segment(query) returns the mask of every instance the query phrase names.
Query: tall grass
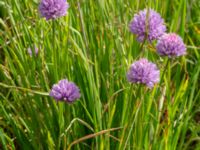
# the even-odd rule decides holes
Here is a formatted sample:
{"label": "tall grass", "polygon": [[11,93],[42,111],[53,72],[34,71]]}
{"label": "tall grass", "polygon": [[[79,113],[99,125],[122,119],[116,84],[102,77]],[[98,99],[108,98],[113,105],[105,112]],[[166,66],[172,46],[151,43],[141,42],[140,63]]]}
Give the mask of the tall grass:
{"label": "tall grass", "polygon": [[[0,21],[0,88],[0,149],[22,149],[26,150],[33,149],[92,149],[111,150],[132,149],[173,150],[200,149],[200,132],[199,127],[200,107],[200,46],[200,4],[198,0],[167,0],[163,1],[155,0],[146,1],[116,0],[69,0],[70,8],[67,16],[56,20],[54,22],[41,19],[38,10],[39,1],[21,0],[2,0],[0,6],[3,11]],[[136,40],[135,36],[129,32],[128,25],[134,14],[140,10],[148,7],[154,9],[164,17],[169,32],[175,32],[182,36],[187,47],[187,55],[176,59],[169,60],[158,57],[153,46],[146,43],[144,47],[144,56],[158,65],[163,76],[163,80],[154,89],[150,90],[143,86],[128,84],[126,77],[126,73],[130,64],[140,56],[141,46]],[[58,103],[47,95],[53,84],[66,77],[78,85],[81,91],[81,99],[70,105],[66,103]],[[35,45],[39,48],[39,55],[30,57],[27,52],[28,46],[33,49]]]}

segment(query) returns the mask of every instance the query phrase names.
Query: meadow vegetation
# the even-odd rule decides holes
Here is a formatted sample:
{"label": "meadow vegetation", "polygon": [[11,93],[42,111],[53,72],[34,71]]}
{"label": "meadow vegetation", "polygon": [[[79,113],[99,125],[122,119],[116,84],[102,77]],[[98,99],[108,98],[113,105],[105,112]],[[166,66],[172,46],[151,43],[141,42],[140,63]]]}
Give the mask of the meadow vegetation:
{"label": "meadow vegetation", "polygon": [[[86,149],[105,150],[119,150],[128,149],[141,150],[145,149],[160,150],[200,150],[200,27],[200,0],[74,0],[68,0],[69,7],[67,15],[56,19],[47,21],[41,17],[38,9],[39,5],[39,0],[1,0],[0,5],[0,149],[9,150],[38,150],[73,149],[82,150]],[[146,8],[153,9],[160,14],[165,21],[168,32],[174,32],[181,36],[187,48],[187,54],[176,58],[160,57],[155,51],[156,42],[150,43],[146,40],[143,44],[138,42],[135,35],[130,32],[129,25],[135,13]],[[156,64],[160,71],[161,81],[152,88],[142,85],[129,83],[127,79],[127,72],[131,64],[143,56]],[[81,97],[73,103],[58,102],[48,95],[53,85],[63,78],[74,82],[80,89]],[[28,52],[28,48],[32,50],[31,56]],[[33,50],[38,47],[38,53]]]}

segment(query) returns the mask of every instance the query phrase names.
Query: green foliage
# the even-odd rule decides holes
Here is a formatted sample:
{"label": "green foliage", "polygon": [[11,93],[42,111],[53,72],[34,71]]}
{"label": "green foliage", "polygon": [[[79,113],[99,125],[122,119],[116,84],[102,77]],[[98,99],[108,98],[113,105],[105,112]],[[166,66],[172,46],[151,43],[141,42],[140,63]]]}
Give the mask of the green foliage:
{"label": "green foliage", "polygon": [[[136,149],[169,150],[196,149],[200,148],[200,130],[199,126],[200,116],[200,74],[200,56],[199,52],[200,38],[200,4],[198,0],[152,0],[148,1],[142,0],[138,1],[130,0],[69,0],[70,8],[67,16],[53,21],[47,21],[41,18],[38,11],[39,1],[21,0],[3,0],[0,4],[4,11],[4,17],[0,18],[0,126],[0,149],[22,149],[26,150],[37,149],[96,149],[107,150]],[[183,38],[188,48],[186,56],[168,61],[164,58],[159,58],[155,52],[155,42],[151,45],[147,43],[144,45],[145,57],[157,63],[161,71],[161,76],[164,72],[163,81],[152,90],[142,86],[128,84],[126,77],[126,73],[130,64],[140,56],[141,46],[136,40],[135,36],[129,32],[128,25],[133,16],[137,11],[146,7],[155,9],[165,20],[169,32],[176,32]],[[77,84],[81,90],[81,99],[72,104],[58,103],[47,95],[53,84],[66,77]],[[39,48],[39,55],[30,57],[27,52],[28,47],[34,48],[35,45]]]}

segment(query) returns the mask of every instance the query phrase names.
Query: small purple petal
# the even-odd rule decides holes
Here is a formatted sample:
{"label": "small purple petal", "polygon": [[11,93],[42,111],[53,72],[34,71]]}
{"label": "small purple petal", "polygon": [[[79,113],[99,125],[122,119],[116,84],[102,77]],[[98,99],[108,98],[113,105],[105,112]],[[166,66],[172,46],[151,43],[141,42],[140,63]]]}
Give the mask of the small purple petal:
{"label": "small purple petal", "polygon": [[[38,55],[39,49],[35,46],[34,45],[34,52],[36,56]],[[32,51],[33,51],[30,47],[27,49],[29,55],[32,57],[33,53]]]}

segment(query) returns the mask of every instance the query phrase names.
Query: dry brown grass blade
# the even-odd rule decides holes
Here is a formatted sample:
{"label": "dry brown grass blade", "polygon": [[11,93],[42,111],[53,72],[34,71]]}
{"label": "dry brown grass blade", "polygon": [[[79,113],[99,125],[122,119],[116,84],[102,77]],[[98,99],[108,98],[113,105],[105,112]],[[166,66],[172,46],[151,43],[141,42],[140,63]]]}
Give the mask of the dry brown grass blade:
{"label": "dry brown grass blade", "polygon": [[108,132],[119,130],[123,128],[124,127],[117,127],[119,128],[114,128],[103,130],[99,132],[92,134],[87,135],[78,139],[73,142],[68,146],[67,150],[70,150],[72,146],[86,140],[100,135],[104,134]]}

